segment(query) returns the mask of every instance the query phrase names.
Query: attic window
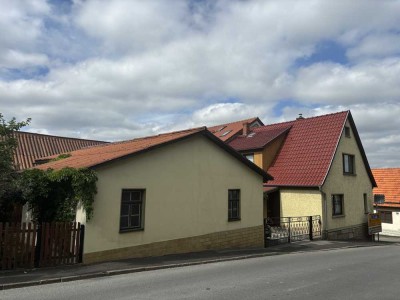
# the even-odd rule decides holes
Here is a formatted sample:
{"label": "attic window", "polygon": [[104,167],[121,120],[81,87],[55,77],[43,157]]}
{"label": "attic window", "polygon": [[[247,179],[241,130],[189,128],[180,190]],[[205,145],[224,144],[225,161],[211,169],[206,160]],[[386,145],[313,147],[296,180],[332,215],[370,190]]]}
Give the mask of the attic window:
{"label": "attic window", "polygon": [[384,203],[385,199],[385,195],[383,194],[375,194],[374,197],[374,203],[379,204],[380,204]]}
{"label": "attic window", "polygon": [[350,132],[350,127],[346,126],[344,128],[345,136],[347,137],[351,137]]}
{"label": "attic window", "polygon": [[253,132],[247,135],[248,139],[250,137],[252,137],[256,134]]}
{"label": "attic window", "polygon": [[222,137],[228,135],[232,130],[229,130],[225,132],[221,135],[219,136]]}

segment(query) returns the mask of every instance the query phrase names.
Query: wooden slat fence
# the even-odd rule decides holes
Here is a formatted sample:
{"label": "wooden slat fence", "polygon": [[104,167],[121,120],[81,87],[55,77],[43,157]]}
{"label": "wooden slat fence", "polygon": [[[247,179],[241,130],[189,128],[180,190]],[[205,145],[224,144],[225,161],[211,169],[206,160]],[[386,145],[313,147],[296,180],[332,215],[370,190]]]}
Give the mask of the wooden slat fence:
{"label": "wooden slat fence", "polygon": [[35,248],[37,229],[37,225],[30,223],[0,223],[0,255],[1,269],[30,268],[34,267]]}
{"label": "wooden slat fence", "polygon": [[80,223],[70,222],[65,222],[63,223],[43,223],[41,229],[41,240],[39,265],[40,267],[49,266],[53,266],[63,264],[71,264],[78,263],[80,258],[81,228]]}
{"label": "wooden slat fence", "polygon": [[72,264],[82,262],[84,231],[84,225],[74,222],[61,222],[59,223],[43,223],[39,225],[32,223],[0,223],[0,269],[31,268],[36,267],[53,266],[63,264]]}

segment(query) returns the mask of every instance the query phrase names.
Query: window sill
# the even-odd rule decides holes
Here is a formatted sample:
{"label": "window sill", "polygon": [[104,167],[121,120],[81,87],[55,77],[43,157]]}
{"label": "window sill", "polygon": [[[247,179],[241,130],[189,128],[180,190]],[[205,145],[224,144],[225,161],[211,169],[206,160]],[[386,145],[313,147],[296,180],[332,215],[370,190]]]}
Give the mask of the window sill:
{"label": "window sill", "polygon": [[144,228],[133,228],[129,229],[122,229],[124,230],[120,229],[119,232],[120,233],[134,232],[137,231],[144,231]]}
{"label": "window sill", "polygon": [[345,217],[344,213],[343,215],[333,215],[332,218],[344,218]]}
{"label": "window sill", "polygon": [[241,218],[231,218],[233,219],[228,219],[228,223],[229,222],[241,221]]}

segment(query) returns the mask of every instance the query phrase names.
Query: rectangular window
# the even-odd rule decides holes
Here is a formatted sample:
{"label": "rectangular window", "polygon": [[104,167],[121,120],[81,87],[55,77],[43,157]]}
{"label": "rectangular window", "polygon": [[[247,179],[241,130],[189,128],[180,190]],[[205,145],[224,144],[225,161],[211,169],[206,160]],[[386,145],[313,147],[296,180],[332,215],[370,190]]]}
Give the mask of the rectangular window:
{"label": "rectangular window", "polygon": [[254,154],[252,153],[247,153],[249,154],[245,154],[244,157],[250,161],[254,163]]}
{"label": "rectangular window", "polygon": [[240,189],[232,189],[228,190],[228,221],[231,221],[240,220]]}
{"label": "rectangular window", "polygon": [[379,212],[380,214],[382,223],[387,223],[391,224],[393,223],[392,216],[392,212],[390,211],[381,211]]}
{"label": "rectangular window", "polygon": [[141,189],[123,189],[121,199],[120,224],[120,232],[127,231],[143,229],[144,197],[145,190]]}
{"label": "rectangular window", "polygon": [[347,137],[351,137],[350,132],[350,127],[346,126],[344,128],[346,138]]}
{"label": "rectangular window", "polygon": [[344,174],[355,174],[355,159],[354,155],[344,154],[343,155],[343,170]]}
{"label": "rectangular window", "polygon": [[374,197],[374,203],[379,204],[381,204],[385,202],[385,195],[383,194],[375,194]]}
{"label": "rectangular window", "polygon": [[341,194],[335,194],[337,195],[332,195],[332,216],[337,216],[344,215],[344,206],[343,195]]}
{"label": "rectangular window", "polygon": [[366,193],[363,194],[364,206],[364,213],[367,214],[369,213],[369,211],[368,198]]}

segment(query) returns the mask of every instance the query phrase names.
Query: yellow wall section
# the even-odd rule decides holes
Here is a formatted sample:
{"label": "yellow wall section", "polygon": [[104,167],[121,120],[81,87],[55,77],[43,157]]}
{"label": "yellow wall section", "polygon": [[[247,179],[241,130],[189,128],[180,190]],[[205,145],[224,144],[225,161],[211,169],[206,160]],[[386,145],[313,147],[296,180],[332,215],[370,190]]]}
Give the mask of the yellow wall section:
{"label": "yellow wall section", "polygon": [[281,217],[294,217],[303,216],[322,215],[322,200],[321,193],[317,190],[310,190],[288,189],[283,189],[280,191],[281,205]]}
{"label": "yellow wall section", "polygon": [[[96,169],[99,179],[97,184],[98,190],[94,203],[94,214],[92,219],[86,223],[86,232],[84,249],[85,253],[108,250],[202,235],[217,232],[263,225],[263,202],[262,177],[203,136],[196,136],[129,158],[117,161]],[[146,189],[144,230],[119,234],[119,222],[121,199],[121,192],[122,188],[141,189]],[[241,189],[241,221],[228,222],[228,189]],[[83,221],[85,214],[80,214],[78,221]]]}
{"label": "yellow wall section", "polygon": [[[372,186],[365,167],[352,130],[350,138],[345,136],[343,132],[330,170],[325,183],[321,189],[326,193],[327,217],[327,229],[342,228],[367,222],[367,216],[364,212],[364,202],[363,194],[366,192],[369,206],[369,212],[372,212],[372,200],[373,202]],[[344,217],[332,217],[332,194],[344,194]],[[342,153],[355,155],[355,171],[356,175],[343,175],[343,160]],[[351,128],[349,123],[345,124]]]}
{"label": "yellow wall section", "polygon": [[262,152],[263,159],[262,161],[262,165],[259,166],[265,170],[268,170],[274,159],[281,147],[283,142],[286,137],[286,134],[283,135],[277,138],[271,143],[265,147],[263,151]]}

